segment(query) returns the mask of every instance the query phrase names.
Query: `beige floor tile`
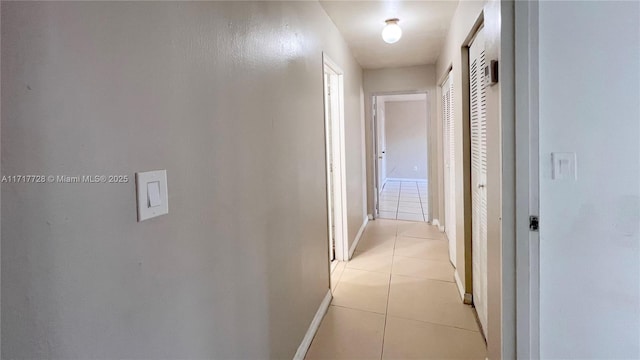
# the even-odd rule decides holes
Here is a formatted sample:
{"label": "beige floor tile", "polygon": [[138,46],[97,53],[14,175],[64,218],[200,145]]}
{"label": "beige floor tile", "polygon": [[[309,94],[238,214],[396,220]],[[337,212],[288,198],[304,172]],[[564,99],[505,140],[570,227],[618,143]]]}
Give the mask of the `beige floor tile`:
{"label": "beige floor tile", "polygon": [[396,201],[380,201],[379,205],[380,209],[388,208],[389,207],[394,208],[398,206],[398,202]]}
{"label": "beige floor tile", "polygon": [[343,272],[341,279],[336,289],[333,293],[334,297],[333,301],[333,305],[345,307],[384,314],[386,311],[389,289],[390,275],[386,274],[347,268]]}
{"label": "beige floor tile", "polygon": [[397,221],[393,220],[381,219],[377,219],[368,222],[364,234],[381,235],[395,235],[397,230]]}
{"label": "beige floor tile", "polygon": [[405,196],[401,195],[399,199],[400,202],[408,202],[417,203],[421,203],[421,201],[419,197],[418,196],[412,197],[414,196]]}
{"label": "beige floor tile", "polygon": [[448,244],[445,240],[440,240],[425,239],[402,236],[398,236],[395,245],[395,255],[398,256],[418,258],[426,260],[449,261]]}
{"label": "beige floor tile", "polygon": [[411,320],[388,317],[386,324],[384,342],[383,359],[486,359],[486,348],[484,340],[479,332],[471,331],[445,326]]}
{"label": "beige floor tile", "polygon": [[418,191],[418,187],[414,185],[406,186],[404,186],[404,185],[400,187],[400,191],[402,192],[413,193],[417,193]]}
{"label": "beige floor tile", "polygon": [[400,213],[404,213],[417,214],[422,215],[423,213],[423,211],[421,207],[415,207],[399,206],[397,210]]}
{"label": "beige floor tile", "polygon": [[443,239],[443,234],[434,226],[429,224],[423,223],[415,223],[417,224],[403,225],[399,225],[397,230],[398,235],[410,237],[424,238],[433,239]]}
{"label": "beige floor tile", "polygon": [[394,247],[396,238],[394,234],[379,234],[372,232],[368,232],[366,230],[356,248],[355,252],[359,253],[368,252],[378,252],[383,251],[388,252],[392,252]]}
{"label": "beige floor tile", "polygon": [[409,208],[415,208],[422,209],[422,204],[419,202],[406,202],[402,201],[404,202],[399,202],[398,207]]}
{"label": "beige floor tile", "polygon": [[392,275],[390,292],[389,296],[388,315],[413,320],[424,321],[442,325],[446,325],[471,330],[478,331],[476,320],[471,306],[463,304],[455,283],[433,280],[422,279],[397,275]]}
{"label": "beige floor tile", "polygon": [[396,211],[380,211],[379,214],[379,218],[384,219],[396,219],[397,213]]}
{"label": "beige floor tile", "polygon": [[424,217],[421,213],[419,214],[407,213],[401,212],[399,211],[397,215],[397,219],[404,220],[408,220],[413,221],[422,222],[424,221]]}
{"label": "beige floor tile", "polygon": [[385,319],[383,315],[357,310],[331,306],[321,324],[306,355],[305,359],[380,359],[381,355]]}
{"label": "beige floor tile", "polygon": [[340,261],[339,260],[336,266],[333,270],[330,275],[331,287],[332,290],[335,290],[338,283],[345,268],[346,264],[346,262]]}
{"label": "beige floor tile", "polygon": [[454,282],[454,269],[449,261],[443,261],[425,260],[421,259],[397,256],[394,256],[392,270],[392,274],[397,275],[416,277],[426,279],[431,279],[445,281]]}
{"label": "beige floor tile", "polygon": [[351,260],[347,263],[346,268],[363,270],[375,272],[387,273],[387,274],[391,273],[392,259],[393,251],[384,251],[384,249],[379,249],[382,251],[363,251],[365,252],[356,251]]}

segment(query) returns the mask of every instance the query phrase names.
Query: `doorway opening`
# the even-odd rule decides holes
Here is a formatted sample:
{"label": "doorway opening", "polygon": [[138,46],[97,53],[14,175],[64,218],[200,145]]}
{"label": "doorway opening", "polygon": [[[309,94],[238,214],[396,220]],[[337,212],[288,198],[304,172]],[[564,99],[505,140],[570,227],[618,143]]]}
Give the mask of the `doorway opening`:
{"label": "doorway opening", "polygon": [[337,261],[348,261],[347,231],[345,162],[344,115],[344,93],[343,70],[325,54],[323,54],[323,81],[324,89],[326,160],[328,225],[328,252],[331,270],[337,265]]}
{"label": "doorway opening", "polygon": [[377,94],[373,96],[373,116],[375,167],[375,218],[430,222],[429,179],[429,136],[428,132],[429,124],[428,98],[426,92],[418,93],[406,93]]}

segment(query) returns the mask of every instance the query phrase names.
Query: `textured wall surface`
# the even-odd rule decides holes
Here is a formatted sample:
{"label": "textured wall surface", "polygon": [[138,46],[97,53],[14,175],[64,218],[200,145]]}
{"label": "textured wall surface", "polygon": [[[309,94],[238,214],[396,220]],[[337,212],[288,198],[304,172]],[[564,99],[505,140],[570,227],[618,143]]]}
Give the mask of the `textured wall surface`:
{"label": "textured wall surface", "polygon": [[427,167],[428,163],[427,158],[428,153],[427,142],[427,109],[426,100],[420,101],[394,101],[386,103],[385,114],[386,140],[387,172],[386,177],[391,178],[405,178],[427,180]]}
{"label": "textured wall surface", "polygon": [[2,184],[2,358],[232,358],[241,359],[292,358],[329,286],[322,69],[323,50],[344,69],[350,233],[354,236],[363,219],[362,108],[362,72],[333,24],[316,2],[100,2],[46,3],[2,2],[2,174],[125,174],[131,178],[136,171],[168,169],[169,214],[137,224],[134,184]]}
{"label": "textured wall surface", "polygon": [[[545,358],[640,358],[640,30],[640,2],[541,2],[539,9],[539,42],[540,222],[540,357]],[[577,159],[577,178],[552,180],[551,157],[552,152],[574,152]]]}

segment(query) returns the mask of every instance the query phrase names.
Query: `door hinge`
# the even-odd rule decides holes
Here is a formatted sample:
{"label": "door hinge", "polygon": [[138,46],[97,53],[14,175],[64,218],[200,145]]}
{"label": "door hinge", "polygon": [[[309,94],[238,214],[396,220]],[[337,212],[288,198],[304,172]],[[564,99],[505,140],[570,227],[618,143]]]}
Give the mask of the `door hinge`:
{"label": "door hinge", "polygon": [[539,217],[534,215],[531,215],[529,219],[529,225],[530,231],[535,231],[535,232],[539,231]]}

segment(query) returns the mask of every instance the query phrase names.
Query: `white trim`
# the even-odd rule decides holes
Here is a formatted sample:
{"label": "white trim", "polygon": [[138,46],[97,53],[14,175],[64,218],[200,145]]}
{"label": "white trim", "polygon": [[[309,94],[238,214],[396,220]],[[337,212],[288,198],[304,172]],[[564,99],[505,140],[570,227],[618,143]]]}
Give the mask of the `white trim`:
{"label": "white trim", "polygon": [[[347,211],[346,166],[345,128],[344,97],[344,73],[340,67],[323,52],[323,80],[324,74],[327,70],[337,76],[338,80],[338,89],[337,93],[338,103],[338,118],[334,119],[337,123],[332,125],[332,133],[337,136],[337,142],[333,141],[333,148],[334,154],[338,153],[339,157],[334,157],[334,161],[337,165],[334,171],[334,204],[335,236],[335,259],[341,261],[347,261],[349,255],[348,250],[348,228]],[[325,122],[329,120],[325,113]]]}
{"label": "white trim", "polygon": [[538,127],[539,119],[538,108],[539,104],[538,41],[539,26],[538,17],[538,0],[523,2],[515,1],[515,81],[518,92],[515,99],[515,145],[515,164],[516,176],[515,187],[516,240],[516,290],[516,337],[515,342],[517,358],[540,359],[539,298],[539,233],[528,231],[529,215],[539,215],[539,160]]}
{"label": "white trim", "polygon": [[374,218],[372,214],[368,214],[367,217],[369,221],[372,220],[374,220]]}
{"label": "white trim", "polygon": [[365,217],[361,226],[359,230],[349,251],[349,259],[351,259],[360,240],[367,224],[370,218],[366,217]]}
{"label": "white trim", "polygon": [[466,293],[464,294],[463,303],[469,305],[473,304],[473,295],[469,293]]}
{"label": "white trim", "polygon": [[440,232],[444,232],[445,231],[444,226],[440,224],[439,219],[433,219],[432,221],[432,225],[436,226]]}
{"label": "white trim", "polygon": [[461,280],[458,273],[458,269],[454,270],[454,276],[455,282],[457,286],[459,293],[460,297],[464,302],[465,296],[465,290]]}
{"label": "white trim", "polygon": [[314,337],[318,330],[322,320],[327,312],[332,300],[332,295],[331,290],[328,290],[315,315],[301,343],[298,348],[296,353],[293,358],[295,360],[303,360],[305,357]]}
{"label": "white trim", "polygon": [[[490,329],[500,328],[501,332],[500,336],[501,350],[497,356],[506,359],[516,358],[517,324],[516,313],[517,309],[516,250],[517,243],[516,238],[517,223],[516,214],[516,145],[515,96],[516,95],[515,76],[515,5],[516,1],[502,1],[500,5],[500,53],[499,57],[500,89],[500,129],[502,142],[501,147],[501,203],[501,257],[499,270],[501,291],[488,291],[501,297],[501,324]],[[522,87],[518,86],[519,92]]]}
{"label": "white trim", "polygon": [[422,179],[404,178],[386,178],[385,183],[389,181],[402,181],[413,182],[417,182],[428,183],[428,180],[426,179]]}
{"label": "white trim", "polygon": [[471,305],[473,302],[473,297],[471,293],[466,293],[464,289],[464,287],[456,269],[455,271],[454,269],[454,277],[459,293],[460,297],[464,304]]}
{"label": "white trim", "polygon": [[[377,121],[377,98],[382,96],[399,95],[425,94],[428,108],[426,121],[428,129],[431,119],[431,106],[434,105],[430,103],[429,96],[430,90],[419,90],[384,91],[374,92],[370,94],[371,104],[371,108],[370,119],[365,120],[370,123],[371,129],[371,144],[369,148],[371,152],[370,154],[372,163],[373,186],[368,190],[373,202],[373,217],[378,219],[379,213],[378,209],[379,205],[379,193],[381,190],[379,182],[378,156]],[[432,213],[432,192],[428,189],[429,198],[428,205],[428,216],[430,217]],[[435,140],[430,137],[431,132],[427,132],[427,136],[428,144]],[[437,161],[434,159],[429,158],[427,164],[430,168],[430,161]],[[419,181],[415,179],[405,179],[405,181]],[[385,182],[392,179],[388,177]],[[428,176],[434,175],[428,172]],[[428,178],[426,183],[429,183]]]}

